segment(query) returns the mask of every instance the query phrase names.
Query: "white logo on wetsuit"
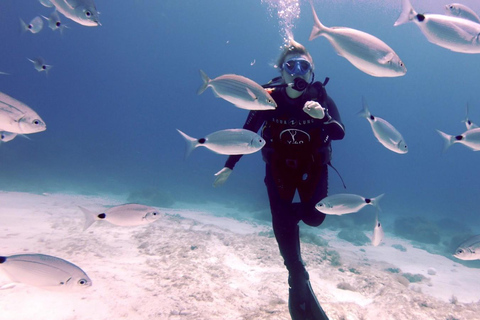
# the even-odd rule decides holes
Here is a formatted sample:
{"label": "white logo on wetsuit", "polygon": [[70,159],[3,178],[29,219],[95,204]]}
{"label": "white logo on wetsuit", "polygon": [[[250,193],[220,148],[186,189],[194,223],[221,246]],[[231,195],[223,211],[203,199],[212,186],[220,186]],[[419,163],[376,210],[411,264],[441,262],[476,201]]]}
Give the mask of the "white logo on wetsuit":
{"label": "white logo on wetsuit", "polygon": [[287,129],[282,131],[279,135],[279,137],[280,141],[286,144],[294,145],[298,145],[310,142],[310,135],[306,132],[302,130],[294,129]]}

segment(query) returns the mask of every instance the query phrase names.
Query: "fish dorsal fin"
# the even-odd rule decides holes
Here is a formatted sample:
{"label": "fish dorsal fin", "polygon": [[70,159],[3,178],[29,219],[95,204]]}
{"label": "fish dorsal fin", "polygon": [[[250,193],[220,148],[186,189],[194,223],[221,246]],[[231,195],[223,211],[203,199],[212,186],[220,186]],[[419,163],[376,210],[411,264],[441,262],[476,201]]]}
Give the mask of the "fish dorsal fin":
{"label": "fish dorsal fin", "polygon": [[394,58],[394,53],[392,52],[390,52],[384,56],[380,59],[377,61],[381,64],[384,65],[388,63]]}

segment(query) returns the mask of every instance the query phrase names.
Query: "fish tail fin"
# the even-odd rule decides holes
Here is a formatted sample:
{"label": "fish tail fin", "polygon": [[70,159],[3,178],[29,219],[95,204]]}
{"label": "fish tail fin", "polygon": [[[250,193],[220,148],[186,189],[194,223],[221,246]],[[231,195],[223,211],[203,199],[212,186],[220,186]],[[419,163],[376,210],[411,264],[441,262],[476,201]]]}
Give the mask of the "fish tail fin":
{"label": "fish tail fin", "polygon": [[176,129],[182,136],[185,140],[186,142],[185,157],[186,160],[191,153],[197,146],[198,144],[198,140],[192,137],[191,137],[180,130],[178,129]]}
{"label": "fish tail fin", "polygon": [[413,19],[417,14],[417,13],[413,8],[409,0],[402,0],[402,11],[399,17],[394,24],[394,26],[398,26],[409,22],[413,20]]}
{"label": "fish tail fin", "polygon": [[370,204],[374,206],[378,211],[381,211],[381,209],[379,205],[379,203],[381,199],[382,197],[383,199],[384,194],[382,194],[374,198],[371,198],[370,200]]}
{"label": "fish tail fin", "polygon": [[202,86],[197,90],[197,94],[199,95],[203,93],[208,87],[210,80],[210,79],[207,75],[203,70],[199,70],[202,78],[203,82]]}
{"label": "fish tail fin", "polygon": [[83,207],[79,206],[80,210],[84,213],[85,217],[85,222],[84,226],[83,231],[87,230],[96,220],[95,217],[95,213]]}
{"label": "fish tail fin", "polygon": [[452,135],[447,134],[439,130],[437,130],[437,131],[443,139],[444,143],[443,152],[445,152],[455,141],[455,137]]}
{"label": "fish tail fin", "polygon": [[362,98],[362,110],[361,110],[356,114],[361,117],[368,118],[371,116],[366,99],[363,95]]}
{"label": "fish tail fin", "polygon": [[20,30],[21,34],[26,33],[24,32],[28,31],[28,26],[20,17]]}
{"label": "fish tail fin", "polygon": [[321,35],[320,34],[327,28],[320,22],[320,21],[317,15],[312,2],[310,2],[312,10],[314,20],[314,24],[310,35],[309,40],[310,41]]}

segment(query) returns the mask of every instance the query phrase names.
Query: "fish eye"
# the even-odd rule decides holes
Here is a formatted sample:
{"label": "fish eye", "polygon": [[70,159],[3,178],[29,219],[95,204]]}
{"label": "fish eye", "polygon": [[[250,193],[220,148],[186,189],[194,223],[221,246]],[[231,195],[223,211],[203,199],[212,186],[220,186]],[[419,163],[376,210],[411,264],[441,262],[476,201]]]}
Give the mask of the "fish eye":
{"label": "fish eye", "polygon": [[56,25],[58,27],[60,27],[61,23],[60,22],[56,22],[55,26]]}
{"label": "fish eye", "polygon": [[34,119],[32,122],[32,124],[36,125],[40,125],[41,121],[37,119]]}
{"label": "fish eye", "polygon": [[80,279],[78,282],[79,285],[83,286],[88,284],[88,281],[85,279]]}
{"label": "fish eye", "polygon": [[91,16],[91,12],[90,11],[86,11],[85,13],[86,17],[90,17]]}
{"label": "fish eye", "polygon": [[154,216],[157,216],[159,214],[156,212],[152,212],[153,217]]}

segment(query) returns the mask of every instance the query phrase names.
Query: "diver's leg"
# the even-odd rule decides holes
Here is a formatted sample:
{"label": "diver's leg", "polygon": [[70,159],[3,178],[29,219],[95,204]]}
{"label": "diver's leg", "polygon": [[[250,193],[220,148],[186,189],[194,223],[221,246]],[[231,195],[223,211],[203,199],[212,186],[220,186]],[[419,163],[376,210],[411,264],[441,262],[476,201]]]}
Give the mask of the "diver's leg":
{"label": "diver's leg", "polygon": [[[328,169],[325,165],[306,172],[302,176],[302,180],[299,184],[298,190],[301,202],[292,204],[297,216],[301,218],[305,223],[311,226],[318,226],[325,220],[325,215],[315,209],[315,204],[327,195],[328,181]],[[311,286],[308,273],[303,265],[302,268],[290,270],[290,276],[289,280],[290,288],[289,308],[292,319],[313,320],[329,320],[319,303]],[[300,255],[300,245],[298,241],[298,255]],[[300,238],[298,233],[296,239]]]}
{"label": "diver's leg", "polygon": [[[292,207],[291,202],[294,196],[295,188],[291,189],[291,185],[295,185],[294,181],[285,182],[280,179],[278,174],[268,165],[265,181],[269,197],[272,214],[272,223],[275,236],[286,267],[289,272],[289,277],[288,282],[290,287],[289,292],[289,310],[293,320],[323,320],[328,319],[324,313],[314,295],[308,280],[309,276],[305,268],[301,255],[298,223],[299,219]],[[284,176],[283,179],[289,179]]]}

